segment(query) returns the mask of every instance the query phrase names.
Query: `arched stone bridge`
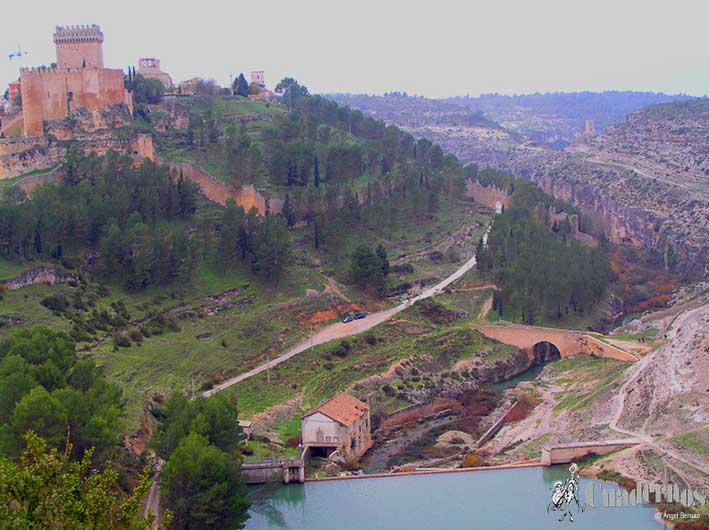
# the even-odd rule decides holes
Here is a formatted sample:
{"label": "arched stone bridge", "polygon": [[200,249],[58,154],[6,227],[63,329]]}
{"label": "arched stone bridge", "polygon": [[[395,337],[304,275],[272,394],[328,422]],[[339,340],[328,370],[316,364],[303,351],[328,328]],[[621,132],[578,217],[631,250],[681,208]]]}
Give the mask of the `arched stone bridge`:
{"label": "arched stone bridge", "polygon": [[497,341],[515,346],[528,352],[530,359],[534,361],[535,349],[545,343],[549,343],[557,348],[562,358],[580,354],[587,354],[599,357],[610,358],[628,362],[634,362],[639,360],[637,356],[600,340],[593,334],[587,332],[517,324],[474,325],[474,327],[484,335]]}

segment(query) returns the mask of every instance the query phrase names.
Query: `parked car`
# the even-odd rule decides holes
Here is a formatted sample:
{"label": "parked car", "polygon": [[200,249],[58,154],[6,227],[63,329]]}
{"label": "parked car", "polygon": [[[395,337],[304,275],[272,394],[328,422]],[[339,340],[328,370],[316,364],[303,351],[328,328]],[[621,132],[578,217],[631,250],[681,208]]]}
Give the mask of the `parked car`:
{"label": "parked car", "polygon": [[351,315],[347,315],[343,320],[342,322],[344,323],[348,323],[353,321],[354,319],[355,318]]}
{"label": "parked car", "polygon": [[367,315],[364,313],[359,312],[354,315],[354,319],[357,320],[364,319]]}

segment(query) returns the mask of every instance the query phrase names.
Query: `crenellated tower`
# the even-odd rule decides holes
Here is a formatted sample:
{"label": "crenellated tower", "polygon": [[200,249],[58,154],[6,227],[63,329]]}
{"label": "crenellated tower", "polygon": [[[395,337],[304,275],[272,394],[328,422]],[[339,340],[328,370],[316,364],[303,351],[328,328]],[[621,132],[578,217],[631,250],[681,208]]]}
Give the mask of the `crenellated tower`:
{"label": "crenellated tower", "polygon": [[84,68],[97,69],[103,69],[103,58],[102,47],[104,36],[99,26],[95,25],[65,26],[57,26],[53,39],[56,46],[57,69],[80,69]]}

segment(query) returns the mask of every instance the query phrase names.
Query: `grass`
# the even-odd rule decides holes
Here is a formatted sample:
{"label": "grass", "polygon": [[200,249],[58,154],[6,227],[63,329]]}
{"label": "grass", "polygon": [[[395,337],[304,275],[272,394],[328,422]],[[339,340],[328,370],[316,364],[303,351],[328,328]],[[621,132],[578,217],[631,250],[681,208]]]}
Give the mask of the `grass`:
{"label": "grass", "polygon": [[0,281],[14,278],[18,276],[23,272],[42,265],[42,262],[20,262],[0,257]]}
{"label": "grass", "polygon": [[[306,299],[301,296],[306,287],[321,288],[324,283],[319,276],[298,268],[292,270],[283,288],[277,291],[262,284],[244,269],[217,270],[203,265],[198,269],[189,290],[168,293],[169,288],[151,289],[135,295],[115,289],[109,300],[123,300],[133,319],[168,311],[177,318],[181,330],[149,337],[129,348],[115,349],[110,339],[89,353],[106,371],[107,375],[123,387],[128,401],[130,422],[134,426],[144,402],[154,392],[176,390],[190,393],[193,376],[197,392],[220,380],[245,370],[265,360],[267,350],[275,354],[303,339],[308,330],[296,325],[301,315],[327,307],[327,299]],[[232,289],[239,289],[226,300],[233,306],[219,311],[219,303],[208,298]]]}
{"label": "grass", "polygon": [[702,456],[709,457],[709,426],[702,429],[677,435],[672,438],[673,443],[685,449]]}
{"label": "grass", "polygon": [[[296,398],[302,399],[302,405],[291,418],[279,420],[274,428],[276,432],[293,435],[299,424],[300,414],[338,392],[347,390],[369,401],[372,408],[389,414],[412,403],[402,398],[402,390],[414,391],[421,388],[430,388],[436,393],[470,376],[450,372],[454,365],[459,361],[479,355],[490,362],[508,357],[516,350],[511,347],[497,344],[470,330],[466,321],[432,328],[429,332],[418,335],[406,334],[405,329],[410,322],[432,325],[421,313],[421,308],[415,306],[403,312],[401,318],[406,324],[383,323],[364,334],[345,339],[350,347],[348,352],[343,354],[338,342],[317,346],[271,369],[269,375],[262,373],[225,390],[237,399],[240,413],[247,417]],[[408,359],[387,384],[378,379],[367,382],[368,377],[387,372],[393,364]],[[401,388],[396,395],[382,391],[385,385],[391,388]]]}
{"label": "grass", "polygon": [[[51,311],[40,304],[40,301],[49,295],[72,289],[68,286],[50,286],[37,284],[28,286],[17,290],[5,292],[0,303],[0,317],[9,317],[13,319],[18,318],[23,327],[46,326],[54,329],[67,331],[70,327],[70,322],[66,319],[56,315]],[[0,326],[0,338],[10,332],[11,326]],[[0,318],[0,323],[4,320]]]}
{"label": "grass", "polygon": [[574,411],[595,401],[604,395],[603,390],[622,376],[628,364],[614,359],[598,358],[582,355],[578,355],[559,360],[548,366],[552,376],[560,386],[564,387],[563,391],[556,394],[557,402],[553,412],[558,413],[565,410]]}
{"label": "grass", "polygon": [[0,189],[9,188],[19,183],[26,178],[39,175],[43,175],[51,173],[60,165],[56,164],[48,168],[36,169],[10,178],[4,179],[0,179]]}

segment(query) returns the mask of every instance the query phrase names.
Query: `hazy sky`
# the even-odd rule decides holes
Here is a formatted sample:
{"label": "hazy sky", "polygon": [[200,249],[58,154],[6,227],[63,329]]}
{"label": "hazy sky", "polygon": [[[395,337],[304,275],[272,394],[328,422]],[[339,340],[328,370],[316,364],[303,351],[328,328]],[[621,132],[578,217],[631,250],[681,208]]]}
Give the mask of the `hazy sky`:
{"label": "hazy sky", "polygon": [[426,2],[375,0],[213,1],[105,0],[19,0],[4,5],[0,19],[0,87],[18,76],[18,65],[6,57],[20,45],[30,53],[23,59],[26,66],[50,64],[54,59],[53,31],[55,25],[99,23],[105,35],[104,61],[107,67],[125,68],[142,56],[161,58],[163,69],[179,80],[199,75],[227,84],[230,74],[263,68],[268,86],[273,87],[285,74],[295,77],[313,92],[357,92],[378,93],[395,90],[435,97],[493,92],[508,93],[625,89],[709,95],[709,0],[515,0],[430,0]]}

